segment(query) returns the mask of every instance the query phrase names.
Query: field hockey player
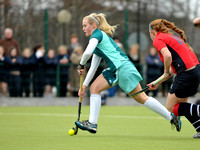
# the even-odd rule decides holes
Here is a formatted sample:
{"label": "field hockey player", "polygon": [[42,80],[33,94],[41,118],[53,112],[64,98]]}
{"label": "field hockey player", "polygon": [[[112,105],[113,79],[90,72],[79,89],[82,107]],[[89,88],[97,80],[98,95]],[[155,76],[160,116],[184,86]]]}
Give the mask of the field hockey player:
{"label": "field hockey player", "polygon": [[[161,82],[163,82],[171,77],[173,73],[177,74],[171,86],[167,98],[167,109],[172,112],[177,116],[185,116],[195,128],[197,132],[193,137],[196,138],[200,138],[200,118],[199,105],[188,103],[188,97],[196,94],[197,93],[200,80],[200,71],[199,62],[197,58],[189,44],[187,43],[186,38],[184,31],[180,30],[175,24],[164,19],[156,19],[149,24],[149,28],[150,36],[153,41],[153,45],[157,50],[159,54],[160,59],[164,64],[164,73],[160,78],[164,77],[166,79]],[[148,85],[152,91],[158,88],[159,84],[155,86],[150,86],[155,82],[153,82]],[[180,37],[174,36],[169,32],[174,32],[181,36]]]}
{"label": "field hockey player", "polygon": [[[142,90],[139,82],[143,79],[133,64],[117,45],[111,37],[112,37],[117,26],[113,26],[109,25],[106,19],[104,14],[100,13],[100,14],[93,13],[84,17],[82,23],[84,32],[86,37],[90,37],[89,42],[80,62],[79,69],[78,68],[79,75],[84,74],[84,66],[92,55],[92,60],[90,68],[83,83],[83,89],[82,93],[79,89],[79,96],[83,97],[86,89],[94,75],[100,63],[101,59],[105,60],[105,61],[109,67],[102,72],[91,85],[90,90],[91,95],[90,98],[90,113],[89,120],[81,122],[82,121],[76,121],[75,123],[80,129],[88,131],[92,133],[97,133],[97,123],[101,106],[101,99],[100,92],[118,84],[126,94],[131,95],[141,90]],[[143,92],[131,97],[140,103],[143,104],[151,110],[159,114],[168,120],[174,125],[175,125],[178,131],[180,131],[180,124],[179,120],[166,109],[163,105],[158,102],[155,98],[149,97]]]}

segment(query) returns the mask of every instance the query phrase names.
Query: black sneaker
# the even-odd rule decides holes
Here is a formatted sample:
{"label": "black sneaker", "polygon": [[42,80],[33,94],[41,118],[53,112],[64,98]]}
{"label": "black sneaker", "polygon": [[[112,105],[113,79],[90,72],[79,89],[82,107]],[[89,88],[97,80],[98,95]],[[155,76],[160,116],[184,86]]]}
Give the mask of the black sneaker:
{"label": "black sneaker", "polygon": [[193,138],[200,138],[200,132],[196,132],[198,133],[194,135]]}
{"label": "black sneaker", "polygon": [[80,122],[81,121],[76,121],[75,123],[80,129],[89,131],[91,133],[95,134],[97,131],[97,124],[94,124],[90,123],[87,119],[86,121]]}
{"label": "black sneaker", "polygon": [[173,118],[172,119],[170,122],[172,126],[172,127],[176,127],[176,129],[179,133],[181,131],[181,127],[182,123],[180,120],[180,116],[176,117],[178,116],[175,116],[173,113],[171,114]]}

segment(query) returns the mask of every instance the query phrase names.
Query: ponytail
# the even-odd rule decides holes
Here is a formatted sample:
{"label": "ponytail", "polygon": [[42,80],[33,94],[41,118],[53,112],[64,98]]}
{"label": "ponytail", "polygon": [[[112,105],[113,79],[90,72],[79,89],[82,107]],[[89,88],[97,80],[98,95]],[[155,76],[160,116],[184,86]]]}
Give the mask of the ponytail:
{"label": "ponytail", "polygon": [[97,24],[99,29],[103,31],[108,35],[112,37],[113,37],[115,30],[117,27],[117,25],[112,26],[109,24],[108,23],[106,19],[106,15],[102,13],[99,14],[93,13],[89,15],[84,18],[87,18],[90,24],[96,23]]}
{"label": "ponytail", "polygon": [[175,25],[173,22],[170,22],[164,19],[159,19],[152,21],[149,26],[152,27],[149,29],[154,30],[157,32],[167,33],[171,32],[169,31],[172,30],[180,35],[180,36],[189,48],[193,51],[192,47],[187,43],[186,38],[184,31],[180,29],[176,26]]}
{"label": "ponytail", "polygon": [[170,22],[166,20],[161,19],[164,21],[162,21],[163,23],[166,27],[171,29],[177,33],[178,33],[185,43],[188,43],[186,41],[186,37],[184,31],[175,26],[176,25],[172,22]]}

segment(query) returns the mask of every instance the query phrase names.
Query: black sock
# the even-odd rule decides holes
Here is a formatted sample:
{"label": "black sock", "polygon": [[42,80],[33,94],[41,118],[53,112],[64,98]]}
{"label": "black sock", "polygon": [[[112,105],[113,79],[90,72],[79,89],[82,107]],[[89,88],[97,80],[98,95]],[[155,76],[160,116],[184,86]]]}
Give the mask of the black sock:
{"label": "black sock", "polygon": [[196,116],[192,116],[188,115],[190,116],[185,116],[192,125],[193,125],[197,132],[200,132],[200,117]]}
{"label": "black sock", "polygon": [[179,105],[178,112],[179,116],[198,116],[198,118],[200,114],[199,109],[199,105],[188,103],[180,103]]}
{"label": "black sock", "polygon": [[193,125],[197,132],[200,132],[200,120],[199,113],[200,115],[199,110],[199,105],[188,103],[180,103],[178,108],[178,112],[179,116],[185,116],[192,125]]}

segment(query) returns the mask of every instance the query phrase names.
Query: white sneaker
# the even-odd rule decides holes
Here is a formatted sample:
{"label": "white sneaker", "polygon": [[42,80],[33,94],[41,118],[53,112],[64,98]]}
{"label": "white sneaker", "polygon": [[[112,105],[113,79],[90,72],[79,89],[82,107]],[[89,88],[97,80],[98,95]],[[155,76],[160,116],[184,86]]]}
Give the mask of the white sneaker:
{"label": "white sneaker", "polygon": [[197,132],[197,134],[195,134],[194,133],[193,138],[200,138],[200,132]]}

